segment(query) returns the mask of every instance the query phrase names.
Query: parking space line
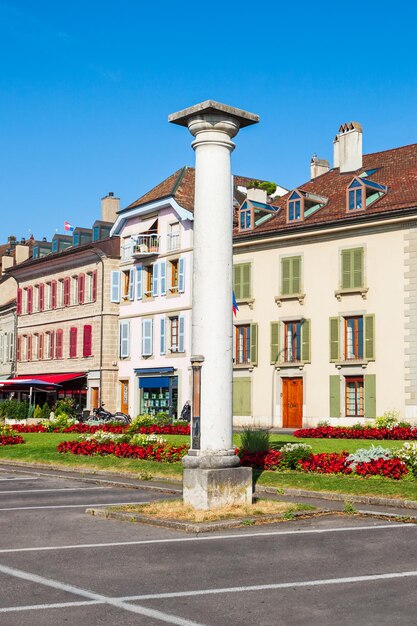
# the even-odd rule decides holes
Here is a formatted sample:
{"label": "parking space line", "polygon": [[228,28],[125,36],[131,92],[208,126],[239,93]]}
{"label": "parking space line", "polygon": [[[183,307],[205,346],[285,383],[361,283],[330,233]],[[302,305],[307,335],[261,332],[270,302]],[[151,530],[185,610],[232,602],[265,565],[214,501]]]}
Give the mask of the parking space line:
{"label": "parking space line", "polygon": [[107,596],[93,592],[68,584],[31,573],[1,565],[0,566],[0,572],[10,576],[25,580],[33,583],[60,590],[75,595],[83,597],[96,602],[105,604],[127,611],[141,615],[177,626],[204,626],[203,624],[185,619],[153,609],[147,608],[139,605],[135,605]]}
{"label": "parking space line", "polygon": [[323,579],[271,584],[242,586],[225,588],[195,590],[179,592],[175,592],[121,597],[120,601],[136,601],[153,600],[174,598],[198,596],[211,595],[229,593],[238,593],[254,591],[275,590],[291,588],[345,584],[357,583],[408,578],[417,576],[417,571],[410,571],[406,572],[398,572],[382,574],[369,575],[348,577],[332,579]]}
{"label": "parking space line", "polygon": [[74,544],[55,546],[47,546],[16,548],[10,548],[0,549],[0,554],[45,551],[58,551],[63,550],[109,548],[114,547],[133,546],[195,542],[222,540],[231,540],[253,538],[275,537],[292,535],[321,534],[337,532],[348,532],[367,531],[374,532],[378,530],[391,529],[415,530],[416,524],[412,523],[392,523],[372,526],[344,527],[329,528],[323,529],[309,529],[277,531],[221,535],[200,536],[142,540],[122,542],[95,543],[85,544]]}
{"label": "parking space line", "polygon": [[0,481],[32,481],[39,480],[39,477],[14,477],[10,478],[0,478]]}
{"label": "parking space line", "polygon": [[104,602],[96,600],[96,601],[91,600],[89,601],[79,601],[59,603],[28,605],[7,607],[0,608],[0,613],[6,613],[23,611],[40,610],[59,608],[67,608],[84,606],[104,604],[102,603]]}
{"label": "parking space line", "polygon": [[53,509],[76,508],[88,508],[92,507],[115,506],[129,505],[140,504],[150,504],[152,501],[137,501],[133,502],[127,502],[105,503],[96,503],[92,504],[88,503],[84,504],[53,505],[33,506],[20,507],[0,508],[0,512],[9,511],[33,510],[46,509]]}
{"label": "parking space line", "polygon": [[107,487],[79,487],[75,488],[60,488],[38,489],[16,490],[6,490],[0,491],[0,494],[10,494],[31,493],[55,492],[64,491],[74,491],[97,490],[104,490],[109,488]]}

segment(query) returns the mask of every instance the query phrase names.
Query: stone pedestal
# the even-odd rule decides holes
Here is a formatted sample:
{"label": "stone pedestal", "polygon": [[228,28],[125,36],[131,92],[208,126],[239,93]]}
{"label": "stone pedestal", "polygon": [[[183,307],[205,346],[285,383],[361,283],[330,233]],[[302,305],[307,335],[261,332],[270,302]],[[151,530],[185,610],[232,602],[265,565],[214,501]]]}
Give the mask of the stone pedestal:
{"label": "stone pedestal", "polygon": [[237,468],[215,469],[202,469],[198,468],[188,469],[184,469],[183,480],[183,500],[184,504],[190,504],[196,509],[209,510],[230,505],[248,505],[252,503],[252,469],[248,467],[235,467]]}

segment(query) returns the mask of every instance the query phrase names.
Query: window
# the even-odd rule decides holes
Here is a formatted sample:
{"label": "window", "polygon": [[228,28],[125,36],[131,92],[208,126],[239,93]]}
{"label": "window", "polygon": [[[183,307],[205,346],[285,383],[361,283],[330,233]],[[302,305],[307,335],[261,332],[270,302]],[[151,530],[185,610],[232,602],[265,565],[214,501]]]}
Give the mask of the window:
{"label": "window", "polygon": [[52,251],[53,253],[58,251],[58,240],[54,240],[52,244]]}
{"label": "window", "polygon": [[367,178],[355,177],[349,185],[347,189],[347,211],[350,212],[364,209],[372,204],[381,197],[387,193],[387,186],[372,181]]}
{"label": "window", "polygon": [[288,322],[284,323],[284,361],[289,363],[294,362],[301,362],[301,321],[295,321],[293,322]]}
{"label": "window", "polygon": [[250,363],[250,324],[235,326],[235,364],[245,364]]}
{"label": "window", "polygon": [[39,284],[38,293],[38,309],[41,313],[44,310],[45,306],[45,286],[43,283]]}
{"label": "window", "polygon": [[294,191],[290,196],[288,202],[288,221],[294,221],[298,220],[303,219],[303,199],[300,193]]}
{"label": "window", "polygon": [[72,304],[76,305],[77,303],[78,305],[78,276],[73,276],[72,279],[72,299],[73,297]]}
{"label": "window", "polygon": [[170,266],[171,273],[170,278],[170,291],[173,292],[178,292],[179,267],[179,263],[178,259],[170,261]]}
{"label": "window", "polygon": [[93,299],[92,294],[92,288],[93,286],[92,273],[90,272],[86,274],[86,276],[85,297],[87,302],[92,302]]}
{"label": "window", "polygon": [[79,233],[74,233],[73,236],[73,244],[74,246],[78,246],[80,242],[80,237]]}
{"label": "window", "polygon": [[345,249],[341,251],[341,289],[351,290],[352,289],[359,289],[364,287],[364,249],[362,248]]}
{"label": "window", "polygon": [[20,288],[17,289],[16,309],[16,313],[17,315],[21,315],[22,313],[22,289]]}
{"label": "window", "polygon": [[364,379],[362,375],[357,377],[345,377],[345,402],[346,416],[351,417],[364,417]]}
{"label": "window", "polygon": [[47,283],[46,284],[45,304],[45,309],[48,310],[52,309],[51,308],[51,283],[49,282]]}
{"label": "window", "polygon": [[143,287],[143,295],[148,298],[152,297],[154,290],[154,265],[149,265],[143,268],[143,278],[144,282]]}
{"label": "window", "polygon": [[130,351],[130,322],[125,320],[120,322],[119,327],[119,352],[120,358],[125,358],[129,357]]}
{"label": "window", "polygon": [[170,346],[171,352],[177,352],[178,350],[178,316],[175,316],[170,318]]}
{"label": "window", "polygon": [[64,278],[64,286],[63,284],[64,289],[63,293],[64,307],[69,306],[70,304],[70,279],[71,278],[68,277]]}
{"label": "window", "polygon": [[180,225],[178,221],[169,225],[168,240],[168,251],[173,251],[179,249],[180,245]]}
{"label": "window", "polygon": [[33,312],[33,287],[31,286],[30,285],[27,289],[27,313],[30,314]]}
{"label": "window", "polygon": [[297,295],[301,293],[301,256],[296,256],[292,257],[281,258],[281,295]]}
{"label": "window", "polygon": [[51,307],[52,309],[56,309],[57,303],[57,282],[58,281],[55,280],[51,281]]}
{"label": "window", "polygon": [[58,281],[57,298],[57,306],[59,307],[63,307],[64,305],[64,281],[65,280],[61,279]]}
{"label": "window", "polygon": [[252,212],[251,208],[247,208],[246,204],[245,203],[241,209],[240,208],[239,215],[239,229],[240,231],[247,230],[251,230],[252,228]]}
{"label": "window", "polygon": [[347,316],[342,318],[336,317],[330,318],[330,361],[334,362],[354,360],[362,360],[371,361],[375,360],[375,316],[372,314]]}
{"label": "window", "polygon": [[81,273],[78,277],[78,304],[82,304],[84,303],[85,295],[85,274]]}
{"label": "window", "polygon": [[4,354],[4,349],[5,337],[6,337],[3,333],[1,334],[0,335],[0,363],[2,363],[5,361]]}
{"label": "window", "polygon": [[63,357],[63,330],[59,328],[56,332],[56,341],[55,358],[58,359],[62,359]]}
{"label": "window", "polygon": [[249,300],[251,297],[251,264],[249,263],[234,265],[233,270],[233,275],[234,291],[236,300]]}
{"label": "window", "polygon": [[69,342],[69,358],[76,358],[77,354],[77,328],[75,327],[71,327],[70,329]]}
{"label": "window", "polygon": [[100,231],[98,226],[94,226],[93,231],[93,241],[95,241],[99,240],[99,237]]}
{"label": "window", "polygon": [[33,341],[33,358],[34,360],[38,360],[39,358],[39,336],[38,334],[34,334]]}
{"label": "window", "polygon": [[353,317],[348,317],[344,318],[345,334],[345,360],[356,359],[363,359],[363,316],[357,316]]}

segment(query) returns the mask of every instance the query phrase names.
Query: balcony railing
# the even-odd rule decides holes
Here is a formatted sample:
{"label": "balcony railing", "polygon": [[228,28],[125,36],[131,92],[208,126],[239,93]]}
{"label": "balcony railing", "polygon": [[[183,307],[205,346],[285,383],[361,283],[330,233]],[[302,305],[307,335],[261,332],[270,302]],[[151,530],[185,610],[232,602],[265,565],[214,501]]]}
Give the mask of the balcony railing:
{"label": "balcony railing", "polygon": [[139,257],[155,255],[159,253],[160,235],[154,234],[147,234],[143,235],[140,235],[132,239],[132,244],[131,253],[134,258],[139,258]]}

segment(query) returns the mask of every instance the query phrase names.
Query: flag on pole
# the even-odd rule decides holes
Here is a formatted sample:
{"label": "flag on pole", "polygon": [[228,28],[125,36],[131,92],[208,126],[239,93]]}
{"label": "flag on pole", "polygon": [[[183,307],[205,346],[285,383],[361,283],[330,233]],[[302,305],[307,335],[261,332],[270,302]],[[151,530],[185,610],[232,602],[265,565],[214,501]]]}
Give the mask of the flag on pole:
{"label": "flag on pole", "polygon": [[237,303],[234,291],[233,292],[232,306],[234,315],[236,316],[236,314],[239,309]]}
{"label": "flag on pole", "polygon": [[64,230],[66,231],[73,232],[74,230],[74,228],[69,222],[65,221],[64,222]]}

